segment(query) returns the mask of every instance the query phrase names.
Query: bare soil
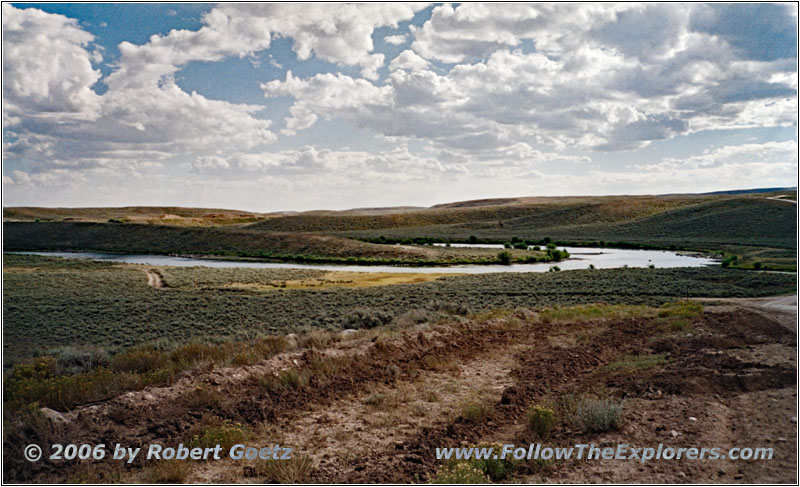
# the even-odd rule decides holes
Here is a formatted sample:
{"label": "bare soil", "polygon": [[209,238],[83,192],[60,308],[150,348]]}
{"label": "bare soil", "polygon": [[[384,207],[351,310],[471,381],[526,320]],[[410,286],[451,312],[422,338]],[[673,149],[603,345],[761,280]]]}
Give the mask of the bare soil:
{"label": "bare soil", "polygon": [[[768,313],[731,303],[710,307],[685,330],[670,330],[655,318],[634,318],[567,323],[544,323],[533,310],[520,310],[502,318],[418,326],[398,333],[362,332],[320,350],[299,350],[279,355],[253,366],[217,368],[187,376],[169,387],[151,388],[65,413],[66,425],[52,434],[72,441],[140,446],[158,442],[168,446],[188,441],[204,425],[225,419],[247,425],[255,433],[248,444],[261,447],[277,443],[295,448],[295,455],[310,458],[311,465],[299,480],[316,483],[428,482],[441,464],[435,457],[435,448],[491,442],[524,445],[539,441],[527,431],[525,411],[533,404],[549,404],[571,394],[604,394],[624,400],[624,421],[620,430],[588,434],[561,421],[547,443],[558,447],[590,442],[604,447],[623,442],[636,446],[734,447],[773,447],[774,459],[761,461],[571,461],[518,464],[512,482],[716,483],[797,483],[796,332]],[[12,482],[64,482],[85,471],[86,465],[24,462],[14,449],[22,447],[6,440],[4,478]],[[189,482],[271,482],[250,464],[227,460],[192,463],[190,472],[180,479]],[[138,461],[124,468],[104,462],[95,465],[93,482],[113,478],[108,472],[117,468],[125,481],[137,481],[144,470],[153,467]],[[267,387],[263,379],[285,369],[313,371],[307,384],[296,387]],[[631,371],[606,367],[623,357],[661,353],[667,360],[663,364]],[[467,402],[490,404],[489,416],[476,423],[463,416]],[[215,400],[197,400],[197,390],[213,391]],[[319,374],[322,361],[334,368]]]}

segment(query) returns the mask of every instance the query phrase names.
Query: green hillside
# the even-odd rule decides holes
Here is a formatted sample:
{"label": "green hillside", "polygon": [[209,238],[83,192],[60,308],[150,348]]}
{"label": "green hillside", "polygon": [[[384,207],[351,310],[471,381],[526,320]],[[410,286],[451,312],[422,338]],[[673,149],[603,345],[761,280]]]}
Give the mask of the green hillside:
{"label": "green hillside", "polygon": [[516,236],[522,239],[537,240],[547,237],[558,240],[605,241],[609,242],[626,241],[666,246],[671,244],[692,247],[717,247],[721,245],[739,245],[796,248],[796,207],[789,203],[759,198],[726,198],[708,201],[686,202],[658,208],[650,203],[647,208],[649,212],[610,213],[607,206],[602,203],[527,208],[526,214],[512,218],[477,221],[466,223],[388,228],[377,227],[367,231],[336,233],[357,238],[372,238],[380,235],[397,238],[426,236],[445,239],[465,240],[472,236],[482,239],[503,240]]}

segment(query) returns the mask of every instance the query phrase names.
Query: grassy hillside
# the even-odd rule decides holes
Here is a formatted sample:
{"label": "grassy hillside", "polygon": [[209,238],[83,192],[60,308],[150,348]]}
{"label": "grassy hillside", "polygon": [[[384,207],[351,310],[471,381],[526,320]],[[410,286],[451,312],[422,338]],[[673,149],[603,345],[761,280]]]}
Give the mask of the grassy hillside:
{"label": "grassy hillside", "polygon": [[528,208],[524,215],[504,219],[464,223],[394,228],[376,228],[366,231],[337,233],[359,238],[365,238],[383,235],[388,237],[426,236],[464,240],[473,235],[482,239],[503,240],[515,236],[524,239],[537,240],[547,237],[559,240],[608,241],[625,241],[657,244],[716,248],[722,244],[754,245],[794,249],[796,240],[796,207],[789,203],[759,198],[727,198],[713,200],[658,206],[649,201],[637,210],[629,208],[613,211],[614,207],[607,203],[586,203]]}
{"label": "grassy hillside", "polygon": [[[268,232],[238,227],[186,227],[101,223],[48,222],[6,222],[4,226],[4,250],[56,250],[175,254],[199,254],[219,256],[252,257],[268,259],[317,262],[416,264],[498,263],[498,251],[490,249],[475,249],[401,245],[379,245],[331,235]],[[512,253],[512,261],[550,260],[546,253],[515,249]]]}
{"label": "grassy hillside", "polygon": [[270,217],[275,215],[262,214],[238,210],[176,207],[128,207],[110,208],[106,207],[90,208],[53,208],[31,207],[12,207],[3,209],[3,221],[63,221],[106,222],[113,219],[124,222],[169,225],[222,225],[250,223]]}
{"label": "grassy hillside", "polygon": [[443,225],[451,226],[456,225],[465,228],[479,228],[492,225],[505,227],[506,222],[522,219],[535,219],[543,224],[556,225],[598,222],[619,222],[654,214],[668,209],[703,201],[712,201],[722,197],[704,196],[638,196],[634,197],[570,197],[548,198],[523,198],[453,203],[405,213],[373,215],[354,215],[346,213],[304,213],[267,220],[253,224],[252,228],[271,231],[336,232],[369,231],[387,229],[410,229],[409,235],[418,236],[416,228]]}
{"label": "grassy hillside", "polygon": [[[466,241],[472,236],[485,241],[504,242],[515,238],[538,242],[546,237],[562,242],[618,244],[624,242],[665,248],[674,247],[725,252],[741,257],[732,265],[749,269],[758,262],[776,263],[778,269],[791,270],[796,264],[796,204],[766,198],[775,195],[797,195],[783,192],[739,195],[693,195],[530,198],[495,199],[451,203],[424,209],[403,207],[261,215],[220,210],[173,208],[71,209],[37,209],[13,208],[5,210],[4,243],[7,250],[95,250],[131,252],[210,254],[313,261],[340,261],[406,263],[496,262],[496,252],[474,250],[368,244],[356,240],[375,240],[382,236],[399,241],[416,238],[432,238],[444,241]],[[107,223],[106,217],[128,215],[119,221],[151,225]],[[148,215],[163,212],[176,218],[148,220]],[[105,223],[63,221],[77,218],[94,218]],[[9,219],[29,219],[37,214],[39,222],[13,222]],[[515,260],[530,259],[532,255],[515,253]],[[59,222],[43,222],[44,216]]]}

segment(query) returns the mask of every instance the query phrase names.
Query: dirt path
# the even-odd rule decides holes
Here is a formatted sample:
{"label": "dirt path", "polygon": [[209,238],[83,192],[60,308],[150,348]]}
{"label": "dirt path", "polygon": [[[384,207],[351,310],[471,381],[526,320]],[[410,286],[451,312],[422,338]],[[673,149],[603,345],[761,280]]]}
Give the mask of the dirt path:
{"label": "dirt path", "polygon": [[797,205],[797,201],[788,199],[785,199],[788,197],[785,195],[781,196],[771,197],[768,197],[765,199],[777,201],[782,201],[790,203]]}
{"label": "dirt path", "polygon": [[[514,363],[514,353],[525,349],[526,344],[520,342],[509,346],[499,343],[489,344],[485,349],[461,362],[445,361],[437,365],[435,370],[422,370],[416,377],[387,384],[375,384],[365,391],[348,394],[324,406],[313,406],[296,417],[282,418],[261,428],[253,445],[260,448],[272,444],[292,445],[297,451],[314,459],[314,480],[318,482],[331,482],[352,477],[362,465],[358,460],[379,452],[396,455],[398,446],[404,445],[427,428],[445,426],[459,415],[459,409],[465,402],[482,400],[492,404],[498,402],[503,391],[514,383],[511,374]],[[226,461],[206,464],[194,471],[188,481],[200,483],[241,482],[243,467],[241,462]]]}
{"label": "dirt path", "polygon": [[797,332],[797,322],[798,316],[797,299],[797,295],[790,295],[788,296],[782,296],[762,298],[691,298],[694,300],[704,302],[710,310],[725,311],[732,311],[738,308],[743,308],[753,311],[776,321],[788,329]]}
{"label": "dirt path", "polygon": [[156,271],[147,269],[149,270],[145,270],[148,278],[148,285],[155,288],[163,288],[164,286],[163,281],[160,275]]}
{"label": "dirt path", "polygon": [[[551,323],[530,309],[483,320],[455,317],[439,324],[424,324],[391,333],[378,329],[361,331],[351,340],[334,342],[320,349],[304,349],[278,355],[254,366],[230,367],[193,372],[169,387],[149,388],[67,413],[70,440],[139,446],[154,442],[170,445],[188,441],[212,425],[228,420],[251,429],[248,445],[265,446],[275,442],[295,448],[296,455],[308,461],[290,474],[269,469],[269,463],[231,461],[193,463],[182,481],[210,483],[270,482],[361,483],[405,483],[429,481],[442,464],[434,456],[436,447],[466,446],[486,442],[524,444],[540,441],[526,429],[526,412],[532,404],[552,404],[577,395],[606,395],[624,400],[623,427],[602,433],[583,432],[562,411],[549,444],[565,447],[580,443],[689,447],[774,447],[775,461],[659,462],[577,461],[519,464],[511,481],[529,483],[573,483],[794,482],[796,478],[796,332],[773,317],[791,315],[780,307],[792,305],[791,296],[761,300],[715,301],[705,313],[676,328],[654,316]],[[12,479],[65,480],[75,473],[46,463],[10,462],[4,466]],[[656,354],[664,358],[656,366],[612,368],[613,363]],[[155,466],[135,463],[124,471],[127,480],[140,481]],[[473,418],[468,413],[478,403],[486,412]],[[285,369],[296,371],[297,381],[278,372]]]}

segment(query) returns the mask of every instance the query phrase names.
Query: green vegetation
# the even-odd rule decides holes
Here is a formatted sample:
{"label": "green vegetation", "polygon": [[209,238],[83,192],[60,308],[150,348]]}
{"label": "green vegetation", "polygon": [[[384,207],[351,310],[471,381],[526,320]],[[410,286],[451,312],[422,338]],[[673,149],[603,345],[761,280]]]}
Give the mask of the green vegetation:
{"label": "green vegetation", "polygon": [[575,420],[577,425],[585,432],[603,432],[620,428],[622,421],[622,412],[623,406],[621,401],[613,398],[604,398],[600,399],[587,396],[580,399],[577,404],[575,412]]}
{"label": "green vegetation", "polygon": [[[415,309],[437,314],[431,303],[458,303],[460,313],[498,308],[566,306],[599,302],[657,306],[681,297],[757,297],[795,292],[796,276],[789,274],[761,273],[715,268],[671,269],[613,269],[535,274],[512,273],[454,276],[417,284],[359,288],[293,289],[256,292],[245,289],[206,286],[232,277],[236,282],[267,281],[278,275],[284,279],[289,271],[198,268],[164,270],[165,289],[148,287],[144,267],[35,256],[4,255],[4,367],[33,356],[58,354],[59,347],[94,347],[109,355],[126,348],[145,344],[156,350],[169,350],[201,340],[205,345],[315,329],[343,329],[359,323],[387,322]],[[606,313],[607,309],[595,308],[584,313]],[[71,367],[66,358],[62,366]]]}
{"label": "green vegetation", "polygon": [[603,197],[521,199],[518,204],[442,210],[430,210],[400,215],[368,218],[341,216],[296,216],[270,220],[256,224],[257,228],[287,231],[294,228],[310,231],[331,232],[357,238],[374,238],[379,231],[387,240],[419,237],[464,242],[472,235],[476,241],[503,243],[513,234],[527,242],[540,242],[547,236],[560,245],[583,242],[592,246],[603,246],[610,242],[622,244],[621,240],[633,247],[640,245],[667,248],[671,246],[712,250],[721,245],[751,245],[781,248],[795,248],[796,208],[791,204],[767,199],[761,195],[688,195],[682,196]]}
{"label": "green vegetation", "polygon": [[252,433],[247,426],[237,423],[233,423],[229,420],[225,420],[220,424],[206,427],[192,437],[191,447],[199,447],[206,448],[221,445],[224,450],[228,450],[234,445],[244,443],[253,437]]}
{"label": "green vegetation", "polygon": [[[540,254],[529,247],[551,245],[705,250],[739,256],[738,262],[729,261],[727,265],[743,269],[796,270],[796,207],[790,203],[766,199],[769,193],[741,195],[696,195],[611,197],[516,198],[457,203],[424,209],[328,212],[310,212],[291,215],[261,215],[223,210],[164,208],[80,209],[5,208],[4,245],[5,250],[86,250],[170,254],[191,254],[306,262],[368,264],[418,264],[497,263],[497,255],[489,250],[430,246],[434,242],[507,243],[515,262],[556,260],[566,255]],[[229,225],[240,220],[251,225]],[[130,220],[147,224],[129,224]]]}
{"label": "green vegetation", "polygon": [[141,482],[149,484],[177,484],[184,483],[192,471],[194,462],[183,460],[157,460],[146,466],[141,473]]}
{"label": "green vegetation", "polygon": [[[231,226],[223,227],[187,227],[156,225],[123,225],[104,223],[86,223],[64,222],[54,223],[4,222],[4,248],[8,251],[20,250],[35,251],[62,250],[160,254],[165,255],[196,255],[218,258],[252,259],[322,264],[327,263],[358,265],[384,264],[389,265],[423,265],[494,264],[498,262],[496,252],[491,249],[446,247],[425,245],[387,245],[368,243],[339,236],[265,232],[252,227]],[[543,262],[553,260],[553,254],[526,250],[510,250],[514,262]]]}
{"label": "green vegetation", "polygon": [[260,460],[253,462],[251,466],[254,476],[259,477],[263,483],[294,484],[309,482],[309,477],[313,469],[313,461],[308,455],[295,455],[291,459],[285,460]]}
{"label": "green vegetation", "polygon": [[[90,367],[83,363],[80,369],[65,367],[57,350],[56,356],[43,356],[31,361],[15,364],[3,383],[5,405],[18,409],[36,401],[42,406],[60,410],[68,410],[77,405],[106,399],[127,391],[141,389],[147,386],[168,384],[181,372],[212,363],[246,365],[267,358],[288,348],[288,342],[282,337],[265,337],[247,342],[228,342],[217,345],[192,343],[178,347],[170,351],[162,351],[151,348],[135,347],[119,352],[109,361],[99,362]],[[202,390],[193,400],[201,400]]]}
{"label": "green vegetation", "polygon": [[497,444],[479,444],[468,447],[485,453],[490,450],[494,453],[487,458],[478,459],[472,458],[467,460],[455,459],[445,460],[440,468],[431,480],[431,483],[480,483],[501,482],[510,478],[513,474],[519,462],[511,458],[500,459],[499,455],[504,446]]}
{"label": "green vegetation", "polygon": [[464,484],[485,484],[489,483],[489,478],[480,470],[467,462],[457,462],[459,463],[445,465],[431,478],[430,483],[435,484],[453,484],[457,485]]}
{"label": "green vegetation", "polygon": [[627,373],[632,373],[636,371],[641,370],[668,363],[667,357],[663,354],[654,354],[650,355],[627,355],[620,358],[605,367],[609,370]]}
{"label": "green vegetation", "polygon": [[540,438],[547,439],[555,427],[556,423],[556,412],[551,408],[539,405],[534,405],[526,411],[528,429],[534,433]]}

